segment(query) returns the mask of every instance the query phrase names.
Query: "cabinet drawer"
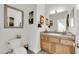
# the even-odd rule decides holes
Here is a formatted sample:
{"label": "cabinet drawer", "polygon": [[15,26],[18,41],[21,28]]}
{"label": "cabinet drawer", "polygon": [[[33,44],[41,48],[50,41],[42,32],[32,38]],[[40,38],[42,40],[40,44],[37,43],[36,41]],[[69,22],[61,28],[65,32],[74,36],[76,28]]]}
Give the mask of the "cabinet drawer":
{"label": "cabinet drawer", "polygon": [[48,37],[49,42],[59,43],[59,39],[52,37]]}
{"label": "cabinet drawer", "polygon": [[73,43],[75,42],[68,40],[61,40],[61,44],[73,46]]}
{"label": "cabinet drawer", "polygon": [[59,54],[70,54],[71,52],[70,47],[69,46],[65,46],[60,44],[57,44],[56,47],[56,53]]}

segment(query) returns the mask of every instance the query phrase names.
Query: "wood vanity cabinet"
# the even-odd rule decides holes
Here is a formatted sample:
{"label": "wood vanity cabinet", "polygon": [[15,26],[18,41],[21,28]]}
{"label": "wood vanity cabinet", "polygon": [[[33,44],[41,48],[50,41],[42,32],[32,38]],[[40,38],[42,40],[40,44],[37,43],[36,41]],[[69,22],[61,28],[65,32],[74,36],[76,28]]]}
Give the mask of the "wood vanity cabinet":
{"label": "wood vanity cabinet", "polygon": [[71,54],[75,53],[75,48],[73,46],[74,40],[72,38],[70,41],[70,38],[62,38],[50,35],[43,35],[41,34],[40,38],[41,36],[41,49],[49,53],[63,54]]}
{"label": "wood vanity cabinet", "polygon": [[52,43],[49,39],[48,41],[48,37],[46,35],[42,35],[41,38],[41,49],[42,49],[49,53],[55,53],[55,47],[56,49],[55,43]]}

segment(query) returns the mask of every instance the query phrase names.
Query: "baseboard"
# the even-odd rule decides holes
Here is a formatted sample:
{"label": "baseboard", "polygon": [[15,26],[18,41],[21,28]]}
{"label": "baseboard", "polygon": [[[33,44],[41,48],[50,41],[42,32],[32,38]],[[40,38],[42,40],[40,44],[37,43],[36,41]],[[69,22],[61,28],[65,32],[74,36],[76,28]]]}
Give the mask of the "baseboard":
{"label": "baseboard", "polygon": [[37,51],[36,51],[29,49],[29,50],[35,54],[36,54],[42,49],[40,49]]}

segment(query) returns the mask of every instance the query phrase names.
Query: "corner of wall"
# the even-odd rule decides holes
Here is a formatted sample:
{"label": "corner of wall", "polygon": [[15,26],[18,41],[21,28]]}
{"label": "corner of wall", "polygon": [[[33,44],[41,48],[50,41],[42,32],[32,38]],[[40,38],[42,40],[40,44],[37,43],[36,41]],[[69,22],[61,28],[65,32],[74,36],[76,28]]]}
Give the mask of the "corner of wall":
{"label": "corner of wall", "polygon": [[39,50],[33,50],[29,48],[29,50],[36,54],[40,51],[41,51],[41,47]]}

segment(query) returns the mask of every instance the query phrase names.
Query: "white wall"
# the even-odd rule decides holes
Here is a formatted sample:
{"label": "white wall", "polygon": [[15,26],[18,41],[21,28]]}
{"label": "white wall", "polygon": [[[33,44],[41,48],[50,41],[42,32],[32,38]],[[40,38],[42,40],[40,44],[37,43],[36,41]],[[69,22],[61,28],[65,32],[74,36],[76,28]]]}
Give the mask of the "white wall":
{"label": "white wall", "polygon": [[[17,34],[18,33],[22,35],[22,37],[23,41],[24,41],[28,42],[29,46],[29,49],[35,53],[39,52],[40,50],[40,31],[37,26],[38,26],[38,23],[40,19],[40,17],[39,19],[40,15],[44,15],[45,11],[44,8],[45,10],[45,5],[41,5],[29,4],[21,4],[23,5],[19,4],[16,4],[12,5],[12,4],[10,5],[16,8],[20,9],[24,11],[24,28],[19,28],[21,29],[17,28],[19,29],[13,28],[15,29],[11,28],[4,28],[4,6],[2,5],[0,5],[0,21],[1,19],[0,24],[0,37],[1,35],[0,40],[0,53],[5,53],[7,50],[8,49],[6,44],[8,44],[6,42],[11,39],[14,39]],[[34,11],[34,24],[29,24],[28,20],[29,18],[29,13],[30,11]]]}
{"label": "white wall", "polygon": [[[18,32],[20,34],[22,35],[22,38],[24,41],[27,41],[27,38],[29,33],[28,32],[29,32],[28,30],[30,29],[28,27],[29,27],[28,25],[28,16],[29,16],[29,12],[34,10],[35,11],[36,8],[36,5],[33,4],[33,5],[30,4],[30,5],[27,4],[26,5],[23,4],[21,5],[19,4],[19,5],[17,5],[15,4],[15,5],[10,5],[19,9],[20,9],[24,11],[24,28],[19,28],[17,29],[17,28],[15,28],[13,29],[13,28],[4,28],[4,6],[3,5],[0,5],[0,53],[5,53],[7,51],[7,43],[6,42],[7,42],[7,40],[9,40],[15,38],[15,36],[17,35]],[[30,25],[30,28],[32,28],[32,26]],[[31,31],[33,31],[31,30]],[[34,27],[33,28],[34,28]],[[32,33],[32,32],[31,32]],[[27,33],[28,33],[28,34]]]}
{"label": "white wall", "polygon": [[39,52],[41,48],[40,47],[40,31],[38,27],[38,24],[40,19],[40,15],[45,15],[45,5],[37,4],[37,6],[36,13],[37,13],[35,17],[35,23],[33,25],[29,25],[29,26],[28,30],[29,29],[28,33],[29,31],[29,37],[28,35],[29,43],[29,49],[35,53]]}

